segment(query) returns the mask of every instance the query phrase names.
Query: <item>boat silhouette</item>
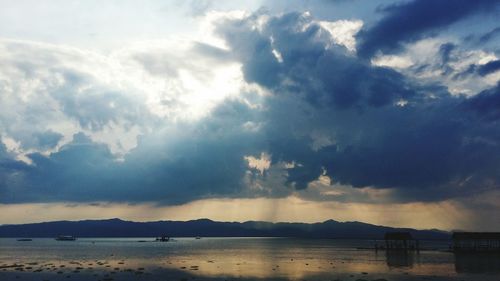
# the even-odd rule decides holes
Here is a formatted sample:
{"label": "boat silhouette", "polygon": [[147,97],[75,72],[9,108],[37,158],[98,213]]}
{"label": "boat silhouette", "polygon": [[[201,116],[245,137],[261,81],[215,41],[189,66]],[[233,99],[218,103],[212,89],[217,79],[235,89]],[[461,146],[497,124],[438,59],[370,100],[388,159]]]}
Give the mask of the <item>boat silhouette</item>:
{"label": "boat silhouette", "polygon": [[156,241],[159,242],[168,242],[170,239],[170,237],[166,236],[162,236],[160,237],[156,237]]}
{"label": "boat silhouette", "polygon": [[55,238],[55,240],[60,241],[75,241],[76,239],[76,237],[68,235],[59,235],[59,236]]}

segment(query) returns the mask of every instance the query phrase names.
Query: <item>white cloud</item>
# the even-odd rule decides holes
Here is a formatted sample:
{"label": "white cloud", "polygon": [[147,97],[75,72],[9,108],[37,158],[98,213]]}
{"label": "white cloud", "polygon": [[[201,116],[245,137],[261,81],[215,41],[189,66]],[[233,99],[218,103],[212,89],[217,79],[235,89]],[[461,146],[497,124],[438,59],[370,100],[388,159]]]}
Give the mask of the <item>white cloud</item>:
{"label": "white cloud", "polygon": [[264,152],[262,152],[260,156],[261,157],[247,156],[244,157],[247,162],[249,167],[255,169],[259,171],[261,175],[263,175],[265,171],[269,169],[271,165],[271,156]]}
{"label": "white cloud", "polygon": [[[480,66],[499,58],[494,53],[485,51],[480,49],[469,49],[462,47],[459,41],[453,38],[438,37],[436,38],[427,38],[411,44],[407,44],[403,52],[396,55],[378,55],[372,59],[372,64],[378,66],[382,66],[394,68],[411,77],[424,81],[438,83],[445,85],[452,94],[463,94],[471,96],[476,94],[481,91],[495,86],[500,77],[500,72],[482,77],[474,73],[464,75],[472,65]],[[440,49],[442,45],[449,43],[455,45],[449,54],[450,57],[448,63],[443,63],[441,56]]]}
{"label": "white cloud", "polygon": [[[4,139],[11,139],[13,143],[19,143],[18,148],[11,150],[24,160],[27,153],[35,152],[50,153],[69,142],[75,133],[84,132],[97,142],[106,143],[116,155],[122,155],[137,145],[137,136],[149,132],[156,126],[164,126],[177,121],[193,121],[204,117],[219,103],[229,97],[237,97],[245,86],[239,64],[201,53],[195,48],[196,42],[186,40],[137,42],[106,55],[91,51],[66,46],[16,40],[0,39],[0,48],[0,129]],[[55,147],[27,148],[28,144],[34,144],[33,136],[48,131],[63,135]]]}
{"label": "white cloud", "polygon": [[331,22],[325,21],[320,21],[318,22],[320,26],[328,31],[331,35],[333,39],[334,43],[345,46],[349,51],[354,52],[356,48],[355,34],[362,28],[363,24],[363,20],[340,20]]}
{"label": "white cloud", "polygon": [[[214,106],[226,98],[238,96],[245,83],[241,72],[239,63],[222,59],[200,52],[196,47],[197,42],[181,39],[166,40],[136,43],[114,54],[114,59],[120,61],[129,82],[141,90],[147,106],[150,111],[159,117],[166,118],[172,121],[177,119],[190,120],[196,120],[207,115]],[[208,48],[218,48],[211,45],[203,45]]]}
{"label": "white cloud", "polygon": [[[0,97],[1,101],[0,124],[2,133],[20,143],[19,154],[37,151],[46,153],[54,150],[70,140],[75,132],[84,131],[90,133],[96,141],[107,141],[92,132],[111,131],[113,142],[117,141],[122,137],[113,130],[119,125],[130,127],[140,124],[139,119],[147,117],[140,103],[136,92],[127,85],[124,73],[120,73],[113,61],[99,54],[74,48],[31,42],[8,40],[0,40],[2,66],[0,66]],[[21,149],[31,142],[35,134],[49,131],[62,135],[62,141],[54,148]],[[122,151],[131,148],[123,147]]]}
{"label": "white cloud", "polygon": [[374,65],[378,66],[382,66],[396,68],[407,68],[413,65],[413,61],[408,57],[392,55],[384,55],[382,56],[378,56],[372,59],[371,63]]}

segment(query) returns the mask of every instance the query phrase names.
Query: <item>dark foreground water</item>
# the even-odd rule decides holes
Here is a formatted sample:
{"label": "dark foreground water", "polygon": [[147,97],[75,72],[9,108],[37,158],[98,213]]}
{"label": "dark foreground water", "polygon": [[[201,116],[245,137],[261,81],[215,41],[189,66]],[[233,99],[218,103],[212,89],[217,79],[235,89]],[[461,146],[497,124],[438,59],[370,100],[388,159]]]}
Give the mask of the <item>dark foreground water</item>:
{"label": "dark foreground water", "polygon": [[[444,242],[422,242],[423,246],[430,249],[411,254],[369,250],[359,250],[358,247],[373,247],[374,241],[334,240],[316,240],[281,238],[180,238],[170,242],[150,242],[151,238],[88,238],[75,241],[56,241],[52,239],[35,239],[30,242],[19,242],[14,239],[2,238],[0,242],[0,280],[99,280],[103,281],[120,280],[373,280],[500,280],[500,258],[496,255],[472,255],[460,256],[444,251],[448,245]],[[149,242],[137,242],[144,239]]]}

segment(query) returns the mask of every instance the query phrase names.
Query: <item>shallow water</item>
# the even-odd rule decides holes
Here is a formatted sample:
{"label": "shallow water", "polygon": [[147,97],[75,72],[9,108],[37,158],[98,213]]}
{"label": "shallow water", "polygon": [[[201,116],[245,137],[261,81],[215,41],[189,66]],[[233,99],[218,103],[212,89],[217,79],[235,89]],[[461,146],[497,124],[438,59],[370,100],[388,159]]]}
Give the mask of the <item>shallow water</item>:
{"label": "shallow water", "polygon": [[[444,251],[448,246],[446,242],[422,242],[423,247],[436,250],[426,250],[410,254],[369,250],[358,250],[357,247],[371,247],[375,242],[366,240],[325,240],[278,238],[179,238],[169,242],[152,242],[150,238],[82,238],[75,241],[56,241],[52,239],[35,239],[30,242],[20,242],[15,239],[1,238],[0,243],[0,280],[141,280],[236,280],[336,280],[373,280],[382,278],[389,280],[500,280],[500,258],[488,256],[458,256]],[[137,242],[143,240],[149,242]]]}

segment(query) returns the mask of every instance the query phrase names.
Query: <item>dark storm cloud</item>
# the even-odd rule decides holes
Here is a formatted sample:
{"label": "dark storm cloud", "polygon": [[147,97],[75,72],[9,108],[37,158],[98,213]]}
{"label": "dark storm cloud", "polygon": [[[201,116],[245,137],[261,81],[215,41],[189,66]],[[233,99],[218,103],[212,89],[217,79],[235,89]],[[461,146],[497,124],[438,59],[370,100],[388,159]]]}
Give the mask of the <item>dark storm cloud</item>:
{"label": "dark storm cloud", "polygon": [[[498,188],[500,180],[499,86],[470,98],[450,95],[444,86],[419,83],[389,68],[377,67],[357,57],[340,45],[333,45],[329,34],[305,14],[291,13],[275,17],[259,12],[243,19],[218,21],[218,34],[225,39],[231,51],[231,58],[241,61],[244,78],[267,89],[271,94],[262,96],[248,94],[255,106],[241,99],[229,99],[217,106],[209,116],[195,123],[160,126],[155,132],[140,136],[137,147],[118,161],[106,145],[93,142],[83,134],[76,134],[72,141],[50,155],[31,153],[32,166],[8,158],[5,148],[0,147],[1,165],[0,202],[94,201],[155,202],[162,204],[176,204],[202,198],[221,197],[284,196],[298,189],[304,189],[324,173],[335,182],[356,187],[392,188],[400,201],[432,201],[463,196]],[[250,155],[257,156],[264,152],[270,154],[273,167],[288,164],[280,176],[287,187],[285,191],[272,184],[256,189],[250,189],[245,181],[250,169],[244,157]],[[227,57],[225,52],[210,50],[206,55]],[[446,62],[450,53],[443,47],[442,58]],[[266,171],[262,184],[271,176]],[[267,19],[263,24],[261,16]]]}
{"label": "dark storm cloud", "polygon": [[[330,43],[330,35],[317,24],[309,24],[311,19],[307,16],[297,13],[290,13],[283,16],[272,18],[264,28],[262,32],[251,28],[252,18],[221,25],[218,31],[224,36],[243,63],[244,74],[247,81],[254,82],[267,87],[280,93],[295,93],[302,96],[312,103],[319,105],[331,105],[341,108],[369,105],[376,106],[383,106],[399,99],[413,96],[415,92],[402,75],[392,69],[370,66],[347,54],[347,50],[340,46],[335,47],[333,51],[325,51],[325,47]],[[278,50],[283,60],[282,64],[273,54],[273,49]]]}
{"label": "dark storm cloud", "polygon": [[27,166],[26,164],[20,161],[13,159],[11,155],[7,152],[7,148],[4,144],[0,142],[0,179],[2,179],[0,182],[1,183],[8,177],[10,172],[20,170],[24,170]]}
{"label": "dark storm cloud", "polygon": [[[326,108],[284,120],[276,119],[270,124],[268,138],[275,140],[269,151],[273,156],[273,162],[283,161],[300,163],[301,165],[289,170],[288,182],[297,188],[305,188],[307,184],[316,179],[325,171],[335,182],[360,187],[393,188],[401,200],[420,201],[431,201],[459,196],[497,187],[500,180],[498,176],[500,162],[496,156],[500,153],[499,139],[500,131],[497,124],[484,122],[482,118],[476,118],[476,113],[485,114],[485,108],[493,98],[488,96],[488,100],[478,99],[468,100],[463,98],[443,97],[423,102],[415,102],[404,107],[367,108],[360,113],[352,110],[342,112]],[[334,136],[335,144],[323,147],[316,151],[311,148],[311,138],[306,136],[297,137],[298,131],[321,130]],[[273,109],[276,117],[286,110],[291,111],[290,107],[283,108],[277,107]],[[291,123],[300,118],[302,123]],[[294,127],[286,130],[286,124]],[[492,115],[495,107],[491,106]],[[302,103],[301,107],[309,108]],[[295,115],[301,112],[293,111]],[[279,132],[281,138],[276,138]]]}
{"label": "dark storm cloud", "polygon": [[440,46],[438,53],[441,59],[441,63],[438,65],[441,70],[442,68],[442,73],[443,75],[447,75],[453,71],[453,70],[448,64],[456,59],[453,57],[453,53],[457,46],[455,44],[451,43],[445,43]]}
{"label": "dark storm cloud", "polygon": [[[17,201],[15,197],[15,193],[7,189],[18,185],[23,179],[23,175],[29,170],[29,166],[23,162],[13,159],[11,155],[7,151],[6,146],[0,141],[0,197],[3,202],[13,202]],[[21,197],[25,197],[24,195]]]}
{"label": "dark storm cloud", "polygon": [[2,176],[13,174],[21,175],[19,182],[1,183],[0,188],[0,203],[21,202],[43,202],[66,201],[85,202],[94,201],[142,202],[147,201],[168,204],[184,203],[196,199],[217,196],[227,197],[239,194],[244,189],[243,180],[248,165],[244,159],[245,153],[256,154],[260,151],[252,149],[256,144],[253,136],[244,130],[241,125],[250,117],[244,113],[252,114],[247,106],[236,102],[227,102],[216,110],[210,119],[196,127],[185,126],[172,135],[164,131],[141,138],[137,148],[130,152],[123,161],[117,161],[106,145],[93,142],[83,133],[75,134],[72,141],[64,146],[58,151],[47,156],[37,153],[29,155],[33,162],[28,169],[23,165],[15,167],[16,162],[2,163]]}
{"label": "dark storm cloud", "polygon": [[450,25],[468,16],[478,13],[490,13],[495,12],[498,8],[499,2],[490,0],[479,0],[475,1],[463,0],[435,0],[431,1],[421,0],[415,0],[398,4],[394,4],[380,8],[383,16],[380,20],[373,25],[360,31],[357,36],[359,42],[357,47],[359,56],[366,58],[372,57],[378,51],[385,53],[390,53],[399,50],[403,43],[414,42],[431,35],[430,33]]}
{"label": "dark storm cloud", "polygon": [[[494,60],[484,64],[480,65],[476,64],[471,64],[464,70],[458,73],[454,74],[452,78],[455,80],[463,79],[469,77],[469,76],[478,75],[482,77],[483,77],[496,72],[500,70],[500,60]],[[445,70],[446,72],[446,66],[442,66]]]}
{"label": "dark storm cloud", "polygon": [[439,54],[441,57],[442,63],[443,65],[447,64],[450,60],[451,58],[451,54],[456,47],[456,45],[452,43],[446,43],[441,45],[439,50]]}
{"label": "dark storm cloud", "polygon": [[480,76],[485,76],[489,74],[493,73],[500,70],[500,60],[493,60],[495,61],[491,61],[483,65],[479,66],[477,71]]}
{"label": "dark storm cloud", "polygon": [[464,79],[468,77],[469,76],[477,74],[477,65],[475,64],[470,64],[466,69],[454,75],[453,75],[452,79],[457,80]]}
{"label": "dark storm cloud", "polygon": [[484,119],[491,121],[496,121],[500,119],[500,81],[496,87],[483,91],[477,95],[472,98],[468,100],[464,103],[466,107],[470,110],[474,111],[477,115]]}
{"label": "dark storm cloud", "polygon": [[497,37],[500,33],[500,27],[497,27],[492,30],[486,33],[479,38],[479,42],[483,44],[488,42],[492,40],[493,38]]}
{"label": "dark storm cloud", "polygon": [[[269,150],[274,164],[281,161],[299,163],[288,171],[287,184],[302,189],[322,174],[324,170],[336,182],[360,187],[395,188],[403,200],[435,200],[462,195],[498,186],[500,161],[495,155],[500,155],[499,132],[498,124],[486,123],[469,109],[475,108],[491,117],[496,116],[495,105],[485,107],[498,98],[493,89],[471,99],[459,96],[452,96],[440,85],[421,85],[390,69],[371,66],[347,54],[342,47],[326,48],[328,42],[323,39],[324,31],[306,16],[299,14],[288,14],[270,19],[260,32],[254,29],[255,19],[250,18],[221,25],[219,31],[245,63],[243,67],[247,80],[269,88],[276,94],[266,102],[269,107],[266,138],[269,142]],[[320,132],[331,137],[333,143],[316,150],[312,148],[313,132]],[[442,49],[442,59],[447,62],[453,46],[445,45]],[[273,49],[281,54],[283,62],[279,62],[272,54]],[[271,69],[272,77],[261,73],[267,73],[266,69]]]}

